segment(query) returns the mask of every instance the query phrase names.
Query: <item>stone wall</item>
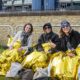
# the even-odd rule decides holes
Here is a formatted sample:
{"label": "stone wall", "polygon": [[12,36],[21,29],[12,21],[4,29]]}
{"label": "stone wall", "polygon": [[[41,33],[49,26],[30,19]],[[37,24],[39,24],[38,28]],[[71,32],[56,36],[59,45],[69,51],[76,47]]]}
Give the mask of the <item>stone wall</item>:
{"label": "stone wall", "polygon": [[9,25],[10,25],[14,27],[16,27],[18,25],[23,25],[28,22],[30,22],[34,25],[38,26],[42,26],[44,23],[49,22],[50,22],[54,25],[59,25],[62,20],[67,19],[69,21],[71,21],[69,22],[73,25],[80,25],[80,15],[71,15],[73,16],[69,15],[58,15],[54,16],[56,15],[52,15],[50,16],[12,16],[0,17],[0,24],[2,25],[6,25],[4,24]]}
{"label": "stone wall", "polygon": [[39,34],[42,32],[42,27],[46,22],[50,22],[54,27],[53,26],[53,31],[58,33],[59,32],[59,28],[61,28],[56,26],[59,26],[61,21],[66,19],[67,20],[71,23],[72,26],[76,26],[74,28],[79,31],[80,31],[80,15],[34,15],[36,16],[30,15],[32,16],[28,15],[30,16],[26,15],[24,15],[20,16],[22,15],[18,16],[10,16],[6,15],[8,16],[0,16],[0,43],[2,44],[6,44],[7,42],[7,37],[6,37],[8,34],[15,35],[13,34],[19,30],[21,30],[23,25],[29,22],[33,24],[34,27],[35,39],[37,39]]}

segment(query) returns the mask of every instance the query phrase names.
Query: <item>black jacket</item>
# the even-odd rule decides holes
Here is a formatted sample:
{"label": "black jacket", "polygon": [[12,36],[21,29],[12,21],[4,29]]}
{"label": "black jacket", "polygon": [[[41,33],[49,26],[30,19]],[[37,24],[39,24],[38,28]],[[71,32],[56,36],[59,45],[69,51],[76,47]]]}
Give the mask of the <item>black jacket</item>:
{"label": "black jacket", "polygon": [[39,45],[40,44],[45,43],[51,41],[56,44],[56,49],[58,50],[59,43],[60,43],[58,35],[52,32],[51,32],[47,34],[43,33],[38,40]]}
{"label": "black jacket", "polygon": [[65,34],[65,36],[60,38],[60,50],[64,51],[68,50],[67,42],[69,42],[71,46],[71,47],[75,49],[80,43],[80,33],[76,31],[72,30],[70,34],[68,35],[70,36],[66,36]]}
{"label": "black jacket", "polygon": [[25,55],[30,53],[34,51],[36,49],[38,51],[44,51],[43,46],[42,48],[42,43],[46,43],[50,41],[51,41],[56,44],[56,48],[55,49],[51,48],[49,51],[51,54],[57,51],[58,51],[59,47],[60,44],[58,43],[60,43],[58,35],[52,32],[51,32],[47,34],[43,33],[43,35],[42,33],[38,40],[38,43],[34,46],[29,48],[26,54]]}

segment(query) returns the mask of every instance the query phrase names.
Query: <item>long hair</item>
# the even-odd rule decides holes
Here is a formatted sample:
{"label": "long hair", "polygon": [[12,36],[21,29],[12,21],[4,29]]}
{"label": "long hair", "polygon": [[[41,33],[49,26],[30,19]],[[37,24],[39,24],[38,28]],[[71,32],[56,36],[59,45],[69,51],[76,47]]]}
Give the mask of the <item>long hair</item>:
{"label": "long hair", "polygon": [[[63,32],[62,27],[59,32],[60,32],[60,37],[64,37],[66,34]],[[70,26],[70,31],[68,32],[69,34],[72,30],[72,28]]]}
{"label": "long hair", "polygon": [[30,23],[28,23],[24,25],[23,29],[25,32],[25,27],[28,25],[30,25],[31,29],[30,33],[32,34],[33,30],[33,25]]}

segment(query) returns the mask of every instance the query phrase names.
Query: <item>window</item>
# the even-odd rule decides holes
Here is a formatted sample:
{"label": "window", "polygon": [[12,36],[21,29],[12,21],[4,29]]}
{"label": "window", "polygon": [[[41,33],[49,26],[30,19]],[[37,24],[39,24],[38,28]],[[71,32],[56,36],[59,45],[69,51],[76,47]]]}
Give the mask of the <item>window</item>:
{"label": "window", "polygon": [[3,4],[5,6],[12,6],[12,0],[7,0],[9,1],[4,1]]}
{"label": "window", "polygon": [[33,8],[32,7],[31,5],[27,5],[25,6],[24,7],[24,11],[29,11]]}
{"label": "window", "polygon": [[24,4],[32,4],[32,0],[24,0]]}
{"label": "window", "polygon": [[80,10],[80,3],[73,3],[74,9],[76,10]]}
{"label": "window", "polygon": [[22,6],[16,6],[14,7],[15,11],[21,11],[22,10]]}
{"label": "window", "polygon": [[15,6],[22,5],[22,0],[14,0],[13,6],[14,5]]}

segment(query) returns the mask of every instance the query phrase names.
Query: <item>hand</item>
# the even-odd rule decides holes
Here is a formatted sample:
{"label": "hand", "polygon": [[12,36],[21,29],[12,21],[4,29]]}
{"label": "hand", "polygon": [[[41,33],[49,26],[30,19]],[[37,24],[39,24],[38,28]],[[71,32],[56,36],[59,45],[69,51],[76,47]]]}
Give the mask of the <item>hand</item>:
{"label": "hand", "polygon": [[24,49],[22,47],[18,49],[18,52],[20,52]]}
{"label": "hand", "polygon": [[52,48],[55,48],[56,46],[56,44],[55,44],[51,42],[50,41],[50,46],[51,44]]}
{"label": "hand", "polygon": [[68,56],[70,57],[74,57],[76,55],[72,53],[69,53]]}

